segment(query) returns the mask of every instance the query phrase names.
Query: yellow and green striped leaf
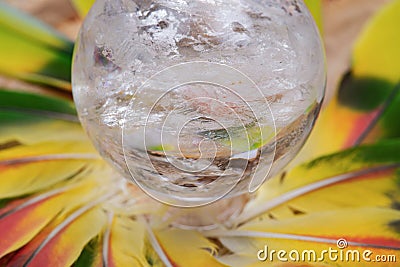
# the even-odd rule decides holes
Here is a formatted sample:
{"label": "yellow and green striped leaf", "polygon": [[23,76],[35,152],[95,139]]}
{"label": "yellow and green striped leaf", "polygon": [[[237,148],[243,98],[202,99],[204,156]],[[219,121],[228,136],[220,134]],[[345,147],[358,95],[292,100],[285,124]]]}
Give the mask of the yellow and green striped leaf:
{"label": "yellow and green striped leaf", "polygon": [[87,138],[83,133],[82,127],[80,126],[73,103],[70,101],[47,97],[34,94],[8,91],[0,89],[0,123],[2,126],[0,129],[0,148],[8,148],[24,144],[35,144],[43,141],[69,140],[79,140],[83,141],[87,144]]}
{"label": "yellow and green striped leaf", "polygon": [[[331,209],[357,208],[366,206],[383,207],[389,208],[397,206],[400,199],[400,185],[398,179],[400,164],[400,140],[390,140],[369,146],[358,147],[334,154],[322,157],[294,168],[281,176],[266,182],[255,199],[245,209],[238,221],[244,222],[260,216],[278,218],[290,217],[296,214],[303,214]],[[371,196],[365,199],[364,196]]]}
{"label": "yellow and green striped leaf", "polygon": [[46,25],[36,19],[13,8],[4,3],[0,3],[0,55],[1,59],[0,64],[0,73],[21,79],[63,89],[70,90],[71,66],[73,43]]}

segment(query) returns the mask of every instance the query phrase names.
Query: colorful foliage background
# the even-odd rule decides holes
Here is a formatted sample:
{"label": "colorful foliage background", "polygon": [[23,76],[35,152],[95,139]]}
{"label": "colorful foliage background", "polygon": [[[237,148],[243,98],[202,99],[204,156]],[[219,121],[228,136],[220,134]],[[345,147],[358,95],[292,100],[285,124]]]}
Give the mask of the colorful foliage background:
{"label": "colorful foliage background", "polygon": [[[5,88],[0,90],[0,266],[265,266],[367,266],[397,266],[400,259],[400,108],[400,33],[400,0],[392,0],[369,21],[355,43],[349,70],[340,81],[332,99],[323,111],[314,131],[305,148],[287,171],[266,183],[248,203],[240,215],[211,230],[184,230],[175,226],[167,207],[151,200],[139,190],[120,177],[97,155],[80,126],[72,101],[68,100],[70,87],[70,68],[73,43],[47,25],[0,2],[0,72],[8,76],[62,91],[63,98],[57,98]],[[397,262],[350,262],[343,260],[309,260],[295,262],[259,261],[256,254],[267,245],[270,249],[292,251],[315,250],[318,255],[324,250],[334,248],[343,252],[356,249],[360,251],[371,250],[372,260],[377,260],[376,256],[396,257]],[[336,241],[344,238],[348,245],[339,249]]]}

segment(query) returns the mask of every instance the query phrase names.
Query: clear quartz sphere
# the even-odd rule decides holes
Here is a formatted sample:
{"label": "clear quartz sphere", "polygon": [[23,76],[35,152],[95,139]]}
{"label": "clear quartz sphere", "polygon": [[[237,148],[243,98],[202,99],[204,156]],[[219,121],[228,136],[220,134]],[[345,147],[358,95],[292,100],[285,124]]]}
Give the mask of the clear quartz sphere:
{"label": "clear quartz sphere", "polygon": [[323,98],[326,80],[324,53],[318,31],[310,14],[302,0],[157,0],[153,1],[127,0],[97,0],[83,23],[75,49],[73,69],[73,95],[82,124],[100,154],[125,177],[133,181],[153,197],[168,204],[180,206],[200,206],[216,200],[255,191],[266,179],[278,173],[297,154],[311,131]]}

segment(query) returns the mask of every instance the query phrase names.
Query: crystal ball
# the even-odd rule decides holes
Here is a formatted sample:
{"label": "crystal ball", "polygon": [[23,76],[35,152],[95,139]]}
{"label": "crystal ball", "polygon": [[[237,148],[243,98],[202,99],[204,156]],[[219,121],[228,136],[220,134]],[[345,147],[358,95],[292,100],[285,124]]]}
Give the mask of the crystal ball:
{"label": "crystal ball", "polygon": [[74,99],[82,125],[100,154],[121,174],[154,198],[170,205],[190,207],[205,205],[221,198],[227,198],[254,191],[267,179],[279,173],[300,150],[311,130],[318,114],[324,93],[326,76],[323,48],[317,28],[305,4],[300,0],[172,0],[142,1],[138,0],[97,0],[83,23],[75,48],[72,81]]}

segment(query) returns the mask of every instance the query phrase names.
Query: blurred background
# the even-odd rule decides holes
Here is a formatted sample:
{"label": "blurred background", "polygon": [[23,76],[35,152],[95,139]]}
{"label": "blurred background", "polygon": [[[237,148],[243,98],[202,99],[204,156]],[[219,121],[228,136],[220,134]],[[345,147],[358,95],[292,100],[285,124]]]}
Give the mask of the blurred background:
{"label": "blurred background", "polygon": [[[350,64],[351,52],[354,41],[370,16],[374,14],[377,10],[391,0],[323,0],[323,9],[324,31],[323,36],[325,43],[328,65],[328,83],[326,101],[331,98],[338,82],[343,73],[347,71]],[[69,0],[4,0],[9,4],[27,12],[37,17],[56,28],[73,40],[78,33],[81,21]],[[20,88],[22,82],[11,80],[0,76],[0,86],[6,86],[10,88]],[[24,84],[24,88],[35,91],[41,91],[40,87]]]}

